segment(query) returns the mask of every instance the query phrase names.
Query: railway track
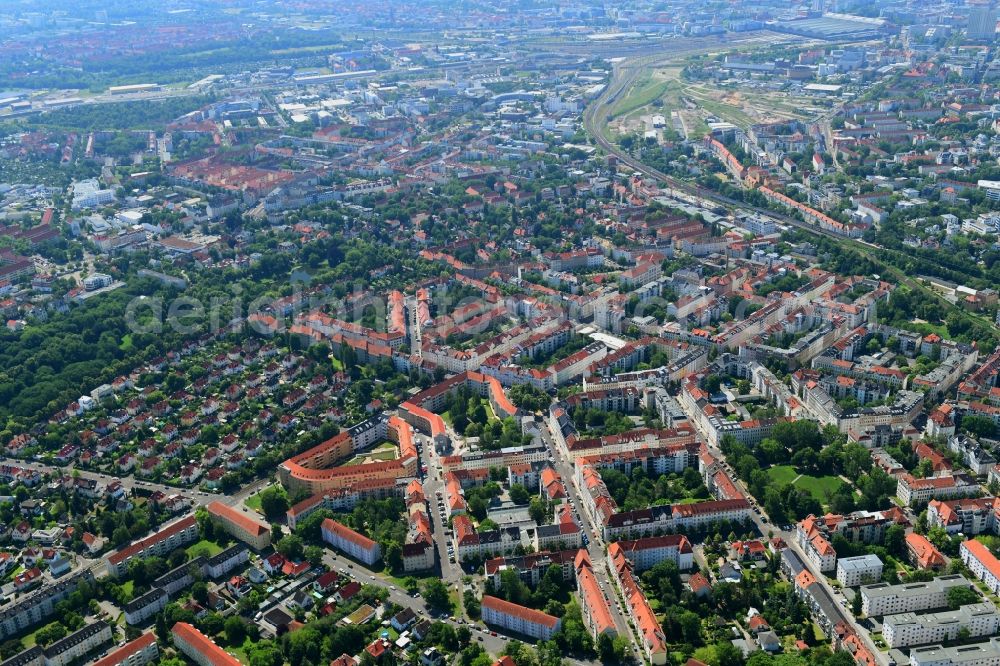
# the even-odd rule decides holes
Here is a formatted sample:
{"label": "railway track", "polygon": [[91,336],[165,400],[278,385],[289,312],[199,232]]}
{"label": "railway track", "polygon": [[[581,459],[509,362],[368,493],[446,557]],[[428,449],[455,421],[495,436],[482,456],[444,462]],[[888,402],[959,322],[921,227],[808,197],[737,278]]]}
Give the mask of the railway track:
{"label": "railway track", "polygon": [[617,98],[634,83],[638,75],[646,68],[655,64],[668,62],[674,58],[662,56],[643,58],[623,63],[614,69],[611,81],[605,91],[585,110],[583,118],[585,129],[605,152],[637,172],[657,180],[671,189],[704,202],[709,202],[731,209],[739,209],[770,217],[790,227],[818,236],[823,236],[846,248],[853,250],[879,267],[883,274],[891,274],[897,281],[936,300],[950,310],[958,311],[963,316],[987,327],[994,332],[1000,331],[1000,326],[988,318],[979,316],[959,308],[920,281],[911,277],[897,267],[884,261],[886,255],[908,258],[904,253],[861,240],[847,238],[785,214],[726,197],[714,191],[686,181],[682,181],[644,163],[611,142],[604,133],[601,119]]}

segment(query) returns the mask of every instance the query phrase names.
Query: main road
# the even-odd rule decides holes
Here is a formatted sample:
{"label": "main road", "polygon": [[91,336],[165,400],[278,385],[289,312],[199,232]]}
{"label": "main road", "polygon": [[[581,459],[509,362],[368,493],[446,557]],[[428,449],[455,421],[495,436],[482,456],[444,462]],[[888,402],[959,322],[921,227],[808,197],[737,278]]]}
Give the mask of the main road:
{"label": "main road", "polygon": [[223,494],[196,490],[195,488],[183,488],[135,478],[134,474],[118,475],[97,472],[77,468],[70,464],[66,466],[55,466],[33,461],[5,457],[0,459],[2,463],[47,474],[52,478],[66,476],[75,474],[82,478],[93,480],[104,485],[116,480],[120,481],[124,489],[130,494],[136,489],[151,492],[160,491],[167,495],[177,494],[186,498],[195,506],[203,506],[218,500],[234,506],[272,482],[268,479],[258,479],[244,486],[233,494]]}

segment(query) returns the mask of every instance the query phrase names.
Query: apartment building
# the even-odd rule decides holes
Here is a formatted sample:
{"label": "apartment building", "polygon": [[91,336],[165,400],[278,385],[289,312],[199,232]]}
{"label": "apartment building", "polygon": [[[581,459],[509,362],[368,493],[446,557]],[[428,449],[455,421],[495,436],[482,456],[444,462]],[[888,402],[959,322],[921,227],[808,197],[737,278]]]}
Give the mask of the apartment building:
{"label": "apartment building", "polygon": [[205,573],[210,577],[214,579],[220,578],[239,566],[249,561],[249,550],[246,545],[242,543],[238,543],[231,546],[214,556],[205,561],[204,566]]}
{"label": "apartment building", "polygon": [[[103,621],[99,620],[59,640],[44,648],[36,645],[2,662],[6,666],[65,666],[75,663],[82,662],[82,658],[112,640],[113,636],[110,625]],[[136,662],[135,666],[146,662]]]}
{"label": "apartment building", "polygon": [[239,661],[190,624],[183,622],[177,622],[171,630],[174,645],[189,658],[200,666],[241,666]]}
{"label": "apartment building", "polygon": [[832,571],[836,569],[837,557],[836,551],[826,536],[821,533],[817,533],[804,537],[801,530],[796,533],[799,539],[799,543],[806,555],[817,567],[822,572]]}
{"label": "apartment building", "polygon": [[198,540],[199,534],[197,523],[194,516],[190,515],[168,525],[153,535],[137,541],[122,549],[109,555],[106,560],[106,567],[109,574],[112,578],[118,578],[126,574],[128,570],[128,562],[134,558],[143,558],[153,556],[164,556],[178,548]]}
{"label": "apartment building", "polygon": [[920,569],[929,569],[937,571],[943,568],[947,563],[943,554],[923,535],[914,532],[906,535],[905,540],[908,556],[911,562]]}
{"label": "apartment building", "polygon": [[617,637],[617,632],[609,604],[595,576],[589,556],[586,550],[580,549],[575,559],[575,565],[577,588],[584,623],[595,642],[602,633],[612,638]]}
{"label": "apartment building", "polygon": [[994,594],[1000,592],[1000,562],[984,544],[974,539],[970,539],[962,543],[959,550],[962,561],[976,577],[983,581]]}
{"label": "apartment building", "polygon": [[936,578],[926,582],[897,584],[878,583],[859,587],[862,598],[862,612],[869,616],[879,616],[944,608],[948,606],[947,595],[949,590],[955,587],[972,587],[971,583],[960,575],[950,575]]}
{"label": "apartment building", "polygon": [[167,572],[154,580],[152,584],[153,588],[163,589],[168,595],[173,596],[179,591],[187,588],[195,582],[195,576],[200,577],[204,572],[206,559],[202,557],[198,557]]}
{"label": "apartment building", "polygon": [[167,592],[160,588],[154,588],[148,592],[134,599],[124,607],[125,618],[127,623],[131,625],[135,625],[140,624],[160,611],[166,606],[169,600],[169,596]]}
{"label": "apartment building", "polygon": [[143,666],[158,659],[159,653],[155,633],[149,632],[129,642],[93,663],[91,666]]}
{"label": "apartment building", "polygon": [[158,659],[159,653],[155,633],[149,632],[129,642],[93,663],[91,666],[143,666]]}
{"label": "apartment building", "polygon": [[910,666],[995,666],[1000,663],[1000,641],[996,638],[992,638],[988,641],[974,644],[951,647],[945,647],[938,645],[913,649],[910,653]]}
{"label": "apartment building", "polygon": [[489,595],[484,595],[481,602],[482,619],[486,624],[501,627],[513,632],[539,640],[548,640],[561,628],[561,619],[543,612],[521,606]]}
{"label": "apartment building", "polygon": [[18,601],[0,612],[0,641],[20,633],[29,627],[42,621],[54,613],[56,604],[67,598],[83,585],[95,585],[93,570],[87,569],[50,586],[44,587]]}
{"label": "apartment building", "polygon": [[625,556],[625,551],[619,548],[613,553],[609,550],[607,563],[611,576],[624,600],[629,618],[641,640],[640,644],[648,662],[654,666],[663,666],[667,660],[667,649],[666,636],[634,574],[632,562]]}
{"label": "apartment building", "polygon": [[110,642],[113,638],[111,626],[103,620],[99,620],[74,632],[44,648],[44,666],[66,666],[79,660],[89,653]]}
{"label": "apartment building", "polygon": [[957,474],[949,476],[940,476],[917,479],[908,474],[903,474],[898,477],[897,488],[897,497],[904,504],[913,506],[926,504],[933,499],[939,500],[975,496],[980,492],[980,487],[974,479],[964,474]]}
{"label": "apartment building", "polygon": [[212,518],[218,521],[225,530],[232,536],[258,551],[265,549],[270,544],[271,536],[270,527],[227,505],[220,501],[215,501],[207,506],[207,511]]}
{"label": "apartment building", "polygon": [[374,541],[338,522],[328,518],[323,521],[321,528],[323,540],[333,547],[370,566],[381,560],[381,549],[379,544]]}
{"label": "apartment building", "polygon": [[402,545],[403,568],[406,573],[421,571],[425,571],[433,568],[436,561],[436,550],[434,544],[423,541],[419,541],[411,543],[406,543]]}
{"label": "apartment building", "polygon": [[871,554],[861,556],[838,559],[836,579],[845,587],[854,587],[862,584],[876,582],[882,578],[883,562],[876,556]]}
{"label": "apartment building", "polygon": [[495,587],[500,584],[502,573],[509,570],[516,571],[520,579],[527,585],[533,588],[537,586],[542,577],[551,566],[556,565],[562,570],[563,581],[571,580],[575,573],[574,568],[575,558],[577,554],[576,548],[554,552],[539,552],[518,556],[499,557],[487,560],[485,564],[485,575]]}
{"label": "apartment building", "polygon": [[1000,506],[996,497],[987,497],[983,498],[968,498],[953,500],[932,500],[928,503],[927,512],[928,525],[932,527],[943,527],[949,535],[960,533],[970,537],[983,533],[996,533],[998,524],[997,517],[997,511]]}
{"label": "apartment building", "polygon": [[663,561],[668,560],[677,565],[679,570],[684,571],[694,568],[694,560],[693,549],[690,542],[685,535],[675,535],[677,534],[613,542],[609,547],[609,557],[614,557],[619,550],[631,561],[636,572],[640,572],[650,568]]}
{"label": "apartment building", "polygon": [[967,630],[969,639],[996,634],[1000,627],[1000,614],[992,603],[979,603],[962,606],[953,611],[919,615],[908,613],[886,616],[883,621],[883,636],[890,648],[896,648],[939,643],[956,639],[961,630]]}

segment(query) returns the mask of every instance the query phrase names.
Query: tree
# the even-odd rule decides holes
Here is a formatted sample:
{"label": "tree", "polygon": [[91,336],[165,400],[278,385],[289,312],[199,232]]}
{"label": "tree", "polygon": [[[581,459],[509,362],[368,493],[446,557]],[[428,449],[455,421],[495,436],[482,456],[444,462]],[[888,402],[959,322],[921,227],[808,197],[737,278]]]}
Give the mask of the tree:
{"label": "tree", "polygon": [[304,551],[305,559],[313,566],[319,566],[323,563],[324,551],[322,547],[315,545],[310,545],[305,547]]}
{"label": "tree", "polygon": [[289,507],[289,501],[284,488],[279,485],[273,485],[264,489],[260,494],[260,498],[261,508],[266,518],[270,521],[277,521],[284,517]]}
{"label": "tree", "polygon": [[979,594],[970,587],[960,586],[949,589],[947,595],[947,600],[949,608],[953,610],[965,605],[979,603],[981,600]]}
{"label": "tree", "polygon": [[622,644],[609,636],[608,634],[602,633],[597,637],[597,650],[600,661],[605,664],[621,663],[625,656]]}
{"label": "tree", "polygon": [[691,611],[684,611],[678,615],[677,620],[680,627],[683,641],[696,647],[701,644],[701,618],[695,613]]}
{"label": "tree", "polygon": [[279,543],[282,538],[284,534],[281,527],[279,523],[271,523],[271,543],[275,544]]}
{"label": "tree", "polygon": [[191,590],[192,597],[199,603],[204,605],[208,600],[208,589],[206,583],[202,581],[197,581],[192,585]]}
{"label": "tree", "polygon": [[300,561],[304,554],[304,545],[302,539],[295,534],[283,536],[277,544],[276,550],[288,559],[295,561]]}
{"label": "tree", "polygon": [[511,501],[518,505],[528,504],[530,498],[530,494],[524,486],[519,484],[514,484],[510,487],[509,494]]}
{"label": "tree", "polygon": [[861,617],[863,605],[862,600],[862,596],[859,589],[852,599],[851,605],[852,613],[857,617]]}
{"label": "tree", "polygon": [[742,666],[743,662],[743,653],[735,646],[729,642],[720,642],[715,645],[715,651],[718,662],[718,666]]}
{"label": "tree", "polygon": [[885,547],[889,553],[895,556],[900,557],[905,554],[905,528],[895,523],[886,530],[885,543]]}
{"label": "tree", "polygon": [[115,547],[120,547],[131,541],[132,538],[128,530],[123,526],[119,526],[114,529],[111,539]]}
{"label": "tree", "polygon": [[544,525],[547,521],[548,511],[545,502],[539,497],[535,497],[530,500],[528,511],[529,515],[538,525]]}
{"label": "tree", "polygon": [[224,629],[227,641],[230,646],[242,645],[244,639],[246,635],[246,627],[244,622],[239,616],[233,615],[226,619],[224,625]]}
{"label": "tree", "polygon": [[166,623],[165,614],[163,613],[157,613],[155,621],[155,631],[158,639],[162,642],[166,643],[170,635],[169,629]]}
{"label": "tree", "polygon": [[471,515],[478,520],[482,520],[485,519],[487,508],[487,501],[480,495],[475,493],[467,502],[468,510]]}
{"label": "tree", "polygon": [[460,625],[456,630],[456,637],[460,645],[464,647],[470,643],[471,639],[471,632],[469,628],[464,625]]}
{"label": "tree", "polygon": [[471,590],[466,589],[463,593],[463,605],[466,615],[473,619],[478,619],[481,614],[481,602]]}
{"label": "tree", "polygon": [[412,595],[419,591],[419,583],[416,578],[412,576],[408,576],[403,579],[403,588],[408,594]]}
{"label": "tree", "polygon": [[992,419],[987,417],[973,414],[969,415],[963,417],[960,424],[962,429],[971,434],[978,437],[993,437],[996,433],[996,426]]}
{"label": "tree", "polygon": [[423,597],[428,605],[439,610],[443,610],[448,611],[452,610],[452,603],[449,596],[448,588],[441,579],[432,578],[425,581],[423,585]]}
{"label": "tree", "polygon": [[403,567],[403,562],[402,549],[399,543],[395,541],[393,541],[386,544],[384,550],[384,558],[387,565],[394,571],[401,571]]}

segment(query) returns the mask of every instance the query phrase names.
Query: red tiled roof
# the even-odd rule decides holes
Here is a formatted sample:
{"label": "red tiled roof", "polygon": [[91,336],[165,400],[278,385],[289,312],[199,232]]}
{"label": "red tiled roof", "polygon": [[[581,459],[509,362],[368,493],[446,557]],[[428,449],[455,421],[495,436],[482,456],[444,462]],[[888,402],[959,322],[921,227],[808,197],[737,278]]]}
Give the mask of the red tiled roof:
{"label": "red tiled roof", "polygon": [[217,500],[208,505],[207,510],[212,515],[241,527],[249,533],[258,536],[269,531],[268,526],[254,520],[220,501]]}
{"label": "red tiled roof", "polygon": [[183,622],[177,622],[172,629],[173,635],[181,639],[205,658],[213,666],[242,666],[238,659],[229,654],[190,624]]}
{"label": "red tiled roof", "polygon": [[154,633],[149,632],[136,639],[127,643],[120,648],[112,652],[105,657],[93,663],[92,666],[117,666],[122,663],[130,656],[146,649],[151,645],[156,643],[156,637]]}
{"label": "red tiled roof", "polygon": [[981,562],[984,567],[996,578],[1000,580],[1000,562],[984,544],[974,539],[963,542],[962,547],[969,551],[971,555]]}
{"label": "red tiled roof", "polygon": [[174,535],[196,524],[195,516],[188,516],[175,522],[156,533],[146,538],[136,542],[123,549],[112,554],[108,558],[108,562],[114,565],[116,565],[134,555],[157,543],[164,541]]}
{"label": "red tiled roof", "polygon": [[353,543],[366,550],[371,550],[376,546],[376,542],[344,525],[332,519],[328,518],[323,521],[321,526],[323,530],[329,531]]}
{"label": "red tiled roof", "polygon": [[488,595],[484,595],[481,602],[481,606],[514,617],[518,617],[527,622],[553,628],[558,624],[559,618],[540,611],[535,610]]}

